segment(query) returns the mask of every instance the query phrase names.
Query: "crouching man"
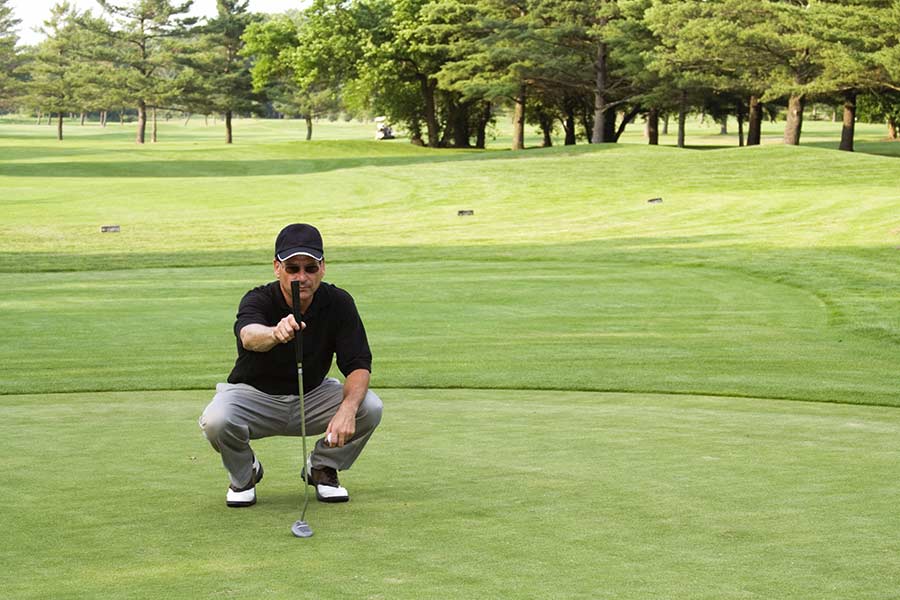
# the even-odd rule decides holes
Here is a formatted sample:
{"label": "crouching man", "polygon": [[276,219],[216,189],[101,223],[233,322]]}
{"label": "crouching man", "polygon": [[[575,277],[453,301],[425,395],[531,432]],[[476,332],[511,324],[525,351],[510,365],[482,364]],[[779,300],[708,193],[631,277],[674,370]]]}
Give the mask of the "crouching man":
{"label": "crouching man", "polygon": [[[276,280],[247,292],[240,303],[234,327],[238,356],[226,383],[217,384],[215,396],[198,421],[207,440],[220,455],[230,480],[225,502],[228,507],[246,507],[256,503],[256,485],[263,479],[263,467],[251,448],[249,441],[275,435],[301,436],[301,420],[294,336],[303,335],[303,384],[307,435],[324,435],[316,443],[300,476],[306,483],[315,487],[317,499],[323,502],[348,502],[349,494],[339,481],[337,472],[351,468],[381,420],[382,401],[368,388],[372,361],[366,333],[352,297],[345,291],[324,281],[325,265],[322,238],[317,228],[307,224],[291,224],[277,235],[273,265]],[[301,323],[297,323],[292,312],[291,281],[300,282]],[[327,376],[335,357],[345,383]]]}

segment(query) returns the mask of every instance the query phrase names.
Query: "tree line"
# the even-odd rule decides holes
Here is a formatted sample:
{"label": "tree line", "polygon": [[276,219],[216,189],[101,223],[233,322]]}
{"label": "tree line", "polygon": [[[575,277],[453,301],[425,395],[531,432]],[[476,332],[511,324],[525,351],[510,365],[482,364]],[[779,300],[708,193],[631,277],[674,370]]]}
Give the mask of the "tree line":
{"label": "tree line", "polygon": [[699,112],[723,124],[736,119],[739,145],[759,145],[762,122],[784,115],[784,143],[799,145],[805,111],[812,101],[839,107],[844,119],[840,149],[853,150],[854,124],[860,119],[888,124],[888,135],[896,140],[900,109],[900,0],[315,0],[303,9],[273,16],[249,13],[247,0],[217,0],[217,15],[205,20],[187,16],[191,1],[155,0],[97,0],[99,11],[79,12],[66,2],[56,4],[44,25],[45,39],[34,46],[18,47],[14,31],[17,21],[4,0],[0,4],[0,108],[57,114],[60,139],[64,113],[98,113],[104,122],[107,111],[128,108],[137,113],[137,142],[144,143],[149,120],[154,141],[157,109],[222,115],[230,144],[233,115],[274,113],[305,117],[309,139],[315,118],[328,114],[380,114],[405,127],[413,142],[432,147],[482,147],[499,109],[513,114],[513,149],[523,148],[526,125],[538,127],[547,146],[558,131],[566,144],[616,142],[628,124],[642,118],[650,144],[658,144],[660,123],[677,122],[679,147],[684,145],[686,115]]}

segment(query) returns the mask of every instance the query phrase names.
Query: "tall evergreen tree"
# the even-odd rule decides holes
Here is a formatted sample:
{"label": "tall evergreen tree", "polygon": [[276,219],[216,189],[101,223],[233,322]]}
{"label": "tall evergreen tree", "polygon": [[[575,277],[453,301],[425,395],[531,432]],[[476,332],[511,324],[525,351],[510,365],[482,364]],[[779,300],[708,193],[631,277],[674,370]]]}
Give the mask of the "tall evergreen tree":
{"label": "tall evergreen tree", "polygon": [[546,49],[532,33],[529,0],[462,0],[459,4],[467,10],[467,19],[454,37],[450,55],[438,72],[436,80],[442,87],[461,93],[463,98],[497,100],[511,104],[513,108],[513,150],[524,149],[524,134],[526,119],[526,104],[529,93],[529,86],[533,85]]}
{"label": "tall evergreen tree", "polygon": [[70,3],[62,2],[52,7],[50,16],[44,23],[41,30],[45,38],[32,49],[28,67],[27,102],[42,112],[56,113],[56,131],[58,140],[63,141],[64,113],[80,110],[80,102],[78,93],[81,83],[76,53],[78,28],[76,24],[77,13]]}
{"label": "tall evergreen tree", "polygon": [[17,46],[18,40],[16,30],[21,20],[15,17],[9,0],[0,0],[0,108],[7,107],[9,102],[22,90],[22,81],[14,75],[23,61],[23,55]]}
{"label": "tall evergreen tree", "polygon": [[816,29],[813,34],[824,41],[822,61],[823,71],[818,84],[825,94],[834,95],[843,106],[843,120],[841,141],[839,149],[853,152],[855,124],[857,117],[857,98],[860,94],[876,92],[884,87],[884,83],[889,79],[880,60],[880,53],[883,48],[893,45],[897,34],[891,24],[892,0],[822,0],[817,12],[821,13],[814,23]]}
{"label": "tall evergreen tree", "polygon": [[189,42],[179,45],[181,58],[180,62],[190,68],[180,76],[178,103],[190,110],[199,110],[205,113],[215,112],[223,114],[226,133],[226,143],[230,144],[233,140],[232,120],[235,113],[260,113],[262,96],[254,91],[250,68],[250,60],[242,54],[245,43],[242,37],[249,24],[260,20],[259,16],[248,12],[248,0],[217,0],[217,15],[208,22],[195,30],[195,34]]}
{"label": "tall evergreen tree", "polygon": [[124,75],[121,84],[137,107],[138,117],[136,143],[145,144],[148,106],[157,107],[174,94],[174,62],[165,42],[175,37],[185,35],[188,27],[197,22],[195,18],[184,17],[192,4],[191,0],[176,5],[169,0],[132,0],[130,4],[117,4],[107,0],[97,0],[106,12],[113,16],[116,27],[111,30],[107,57]]}

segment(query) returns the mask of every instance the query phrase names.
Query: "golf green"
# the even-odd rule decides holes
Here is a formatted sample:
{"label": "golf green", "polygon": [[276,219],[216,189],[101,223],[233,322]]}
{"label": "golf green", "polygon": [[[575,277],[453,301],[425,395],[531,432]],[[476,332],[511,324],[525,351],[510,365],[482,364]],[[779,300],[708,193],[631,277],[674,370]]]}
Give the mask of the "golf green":
{"label": "golf green", "polygon": [[211,392],[140,392],[6,396],[0,398],[0,429],[8,458],[0,469],[3,480],[3,590],[14,598],[212,598],[239,594],[267,597],[468,598],[604,598],[895,597],[898,581],[900,425],[895,409],[717,397],[561,392],[380,389],[386,407],[384,423],[357,466],[342,475],[353,497],[347,505],[312,504],[307,516],[316,535],[299,541],[289,533],[302,501],[297,440],[278,438],[260,441],[254,446],[268,473],[258,489],[258,505],[238,511],[224,507],[225,473],[195,423]]}

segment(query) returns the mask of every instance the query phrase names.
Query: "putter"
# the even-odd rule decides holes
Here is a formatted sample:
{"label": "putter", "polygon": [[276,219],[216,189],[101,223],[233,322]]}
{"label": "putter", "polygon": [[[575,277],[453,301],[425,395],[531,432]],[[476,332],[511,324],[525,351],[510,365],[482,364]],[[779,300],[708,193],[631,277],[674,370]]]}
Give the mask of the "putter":
{"label": "putter", "polygon": [[[295,347],[297,366],[299,394],[303,464],[307,464],[307,459],[304,394],[303,386],[302,345],[302,330],[298,330],[295,335]],[[309,501],[309,487],[304,481],[304,502],[301,517],[292,525],[291,530],[295,537],[306,538],[313,536],[313,530],[305,520],[305,516]],[[299,325],[302,320],[300,294],[300,282],[295,280],[291,282],[293,310],[294,317]]]}

